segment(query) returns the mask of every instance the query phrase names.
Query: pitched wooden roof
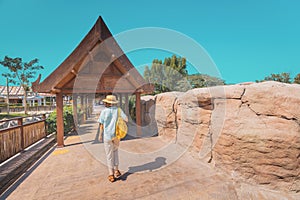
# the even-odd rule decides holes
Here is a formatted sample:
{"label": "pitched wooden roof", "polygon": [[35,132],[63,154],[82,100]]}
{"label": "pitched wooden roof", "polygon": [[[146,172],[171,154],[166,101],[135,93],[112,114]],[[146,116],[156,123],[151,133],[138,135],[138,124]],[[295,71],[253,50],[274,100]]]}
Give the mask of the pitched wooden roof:
{"label": "pitched wooden roof", "polygon": [[40,83],[40,76],[32,85],[33,90],[37,92],[52,93],[62,92],[66,94],[75,93],[101,93],[116,92],[133,93],[135,92],[148,93],[153,91],[153,87],[145,82],[143,78],[135,68],[121,49],[113,37],[111,33],[101,17],[99,17],[95,24],[89,32],[75,49],[42,83]]}

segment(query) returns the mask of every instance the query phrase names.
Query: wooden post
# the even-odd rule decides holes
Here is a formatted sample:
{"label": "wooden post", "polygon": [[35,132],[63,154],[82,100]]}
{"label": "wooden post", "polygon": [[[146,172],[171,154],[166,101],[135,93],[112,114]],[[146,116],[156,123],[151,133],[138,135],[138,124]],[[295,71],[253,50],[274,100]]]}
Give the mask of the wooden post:
{"label": "wooden post", "polygon": [[87,105],[87,96],[85,96],[87,95],[83,96],[84,102],[83,103],[85,115],[85,122],[88,118],[88,114]]}
{"label": "wooden post", "polygon": [[42,114],[42,119],[44,123],[44,132],[45,138],[47,136],[47,132],[46,119],[46,114]]}
{"label": "wooden post", "polygon": [[86,102],[87,108],[88,118],[90,118],[92,113],[92,108],[91,110],[92,106],[92,102],[91,104],[92,100],[92,96],[89,94],[87,94],[86,98]]}
{"label": "wooden post", "polygon": [[119,94],[119,104],[121,105],[119,105],[121,109],[123,109],[122,106],[122,96],[123,98],[122,94],[123,93]]}
{"label": "wooden post", "polygon": [[129,107],[128,94],[125,94],[125,109],[124,107],[125,111],[125,113],[129,118]]}
{"label": "wooden post", "polygon": [[88,98],[89,100],[88,95],[86,95],[85,98],[85,105],[86,119],[90,118],[89,117],[89,112],[88,105],[89,107],[88,102]]}
{"label": "wooden post", "polygon": [[85,123],[86,117],[85,107],[84,102],[84,97],[82,94],[80,100],[81,98],[81,111],[83,112],[82,119],[82,124]]}
{"label": "wooden post", "polygon": [[24,138],[23,123],[23,118],[18,118],[18,126],[20,126],[20,130],[21,142],[21,147],[22,151],[23,151],[25,147],[24,144]]}
{"label": "wooden post", "polygon": [[141,99],[141,94],[138,92],[136,92],[136,123],[137,127],[136,132],[137,130],[137,136],[139,136],[140,137],[142,133],[141,128],[141,101],[140,97]]}
{"label": "wooden post", "polygon": [[60,147],[64,147],[64,138],[63,140],[64,134],[64,130],[63,113],[63,96],[61,92],[56,94],[56,104],[57,120],[57,147],[62,148]]}
{"label": "wooden post", "polygon": [[77,131],[78,124],[78,120],[77,107],[77,95],[75,95],[77,94],[73,95],[73,116],[74,120],[75,130]]}

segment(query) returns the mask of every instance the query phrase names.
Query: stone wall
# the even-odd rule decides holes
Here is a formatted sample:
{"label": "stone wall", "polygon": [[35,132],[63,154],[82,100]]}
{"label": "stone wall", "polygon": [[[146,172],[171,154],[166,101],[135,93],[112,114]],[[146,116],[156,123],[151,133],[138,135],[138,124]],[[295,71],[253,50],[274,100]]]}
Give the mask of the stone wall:
{"label": "stone wall", "polygon": [[[155,100],[155,105],[152,104],[152,116],[155,116],[158,134],[167,139],[173,140],[189,150],[197,151],[200,158],[207,162],[213,163],[215,167],[222,169],[234,176],[240,177],[248,181],[266,185],[273,189],[300,192],[300,85],[274,82],[264,82],[262,83],[250,83],[234,85],[194,89],[184,93],[174,92],[160,94],[152,98]],[[147,104],[147,100],[143,103]]]}

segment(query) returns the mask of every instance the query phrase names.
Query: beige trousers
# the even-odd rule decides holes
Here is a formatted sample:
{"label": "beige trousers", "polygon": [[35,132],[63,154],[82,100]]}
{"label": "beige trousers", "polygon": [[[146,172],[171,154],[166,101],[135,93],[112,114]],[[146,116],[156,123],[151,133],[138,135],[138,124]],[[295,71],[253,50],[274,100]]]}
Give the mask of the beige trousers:
{"label": "beige trousers", "polygon": [[114,174],[114,170],[118,170],[119,161],[118,150],[119,144],[119,140],[115,139],[112,140],[104,141],[104,148],[106,153],[107,163],[109,174],[109,175],[113,175]]}

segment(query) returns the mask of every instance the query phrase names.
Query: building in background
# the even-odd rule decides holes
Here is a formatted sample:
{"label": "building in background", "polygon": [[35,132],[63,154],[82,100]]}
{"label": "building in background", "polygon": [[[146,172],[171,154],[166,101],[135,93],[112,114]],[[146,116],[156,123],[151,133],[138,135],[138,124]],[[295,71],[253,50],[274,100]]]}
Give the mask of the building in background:
{"label": "building in background", "polygon": [[[10,104],[20,105],[24,105],[24,90],[22,87],[18,86],[9,86],[9,95],[7,95],[7,87],[5,86],[1,86],[0,84],[0,103],[6,103],[7,101],[7,96],[9,96],[9,100]],[[29,91],[27,93],[27,104],[30,106],[38,105],[39,106],[54,105],[55,103],[55,95],[54,95],[47,93],[36,93]]]}

